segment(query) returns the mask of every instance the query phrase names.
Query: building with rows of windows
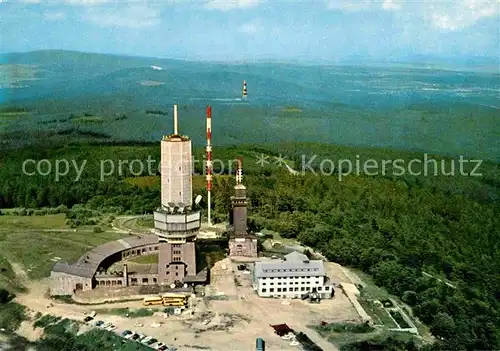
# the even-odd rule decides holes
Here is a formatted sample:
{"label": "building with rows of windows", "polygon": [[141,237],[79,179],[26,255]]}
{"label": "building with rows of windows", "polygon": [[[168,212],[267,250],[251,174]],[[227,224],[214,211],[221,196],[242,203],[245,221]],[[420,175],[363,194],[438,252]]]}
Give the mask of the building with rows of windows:
{"label": "building with rows of windows", "polygon": [[298,252],[293,252],[285,256],[283,260],[275,260],[256,262],[254,271],[253,282],[253,286],[260,297],[293,298],[300,298],[305,295],[311,293],[317,293],[322,298],[332,298],[334,293],[334,289],[332,284],[330,284],[325,272],[324,263],[319,260],[309,260],[307,256]]}

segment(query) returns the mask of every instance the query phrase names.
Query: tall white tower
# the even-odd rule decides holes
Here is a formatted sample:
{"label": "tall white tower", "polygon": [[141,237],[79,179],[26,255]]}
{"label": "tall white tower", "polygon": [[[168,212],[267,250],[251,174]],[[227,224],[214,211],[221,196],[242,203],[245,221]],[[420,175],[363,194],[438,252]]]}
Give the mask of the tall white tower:
{"label": "tall white tower", "polygon": [[158,279],[159,284],[169,284],[179,282],[189,283],[196,280],[196,261],[195,240],[201,224],[201,216],[200,211],[192,208],[192,146],[189,137],[179,134],[178,125],[177,105],[174,105],[174,133],[163,137],[161,143],[161,158],[160,162],[161,178],[161,206],[154,213],[155,231],[160,240],[159,250]]}
{"label": "tall white tower", "polygon": [[192,147],[191,140],[186,136],[178,135],[178,124],[177,105],[174,105],[174,134],[165,136],[161,142],[161,159],[160,163],[161,181],[161,201],[162,207],[168,207],[173,205],[181,207],[192,206]]}

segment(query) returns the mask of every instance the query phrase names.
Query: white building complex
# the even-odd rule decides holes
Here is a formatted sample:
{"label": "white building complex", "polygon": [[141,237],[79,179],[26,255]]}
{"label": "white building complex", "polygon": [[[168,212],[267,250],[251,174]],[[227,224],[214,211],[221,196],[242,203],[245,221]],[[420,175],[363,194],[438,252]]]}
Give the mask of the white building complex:
{"label": "white building complex", "polygon": [[316,293],[322,298],[332,298],[334,293],[333,285],[328,283],[328,279],[325,273],[324,263],[320,260],[309,260],[307,256],[298,252],[293,252],[285,256],[283,260],[274,260],[259,262],[255,262],[255,267],[253,280],[254,288],[260,297],[293,298],[300,298],[307,294]]}

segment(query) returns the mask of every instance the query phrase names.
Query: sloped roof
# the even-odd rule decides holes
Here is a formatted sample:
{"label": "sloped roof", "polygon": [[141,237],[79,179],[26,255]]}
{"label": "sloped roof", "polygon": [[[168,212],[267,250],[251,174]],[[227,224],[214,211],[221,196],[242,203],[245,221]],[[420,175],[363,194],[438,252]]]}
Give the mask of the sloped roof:
{"label": "sloped roof", "polygon": [[99,246],[86,253],[79,258],[75,264],[69,264],[66,262],[57,262],[52,269],[53,272],[60,272],[83,277],[92,278],[95,274],[99,266],[104,259],[112,255],[128,249],[159,243],[158,235],[153,234],[142,236],[130,236],[114,241],[109,242]]}
{"label": "sloped roof", "polygon": [[284,256],[284,257],[286,261],[299,262],[304,262],[309,261],[309,259],[306,255],[301,253],[297,251],[294,251],[290,253]]}
{"label": "sloped roof", "polygon": [[297,252],[293,252],[285,256],[286,260],[274,260],[259,262],[255,262],[255,273],[257,278],[278,277],[292,277],[315,276],[324,276],[326,275],[323,261],[317,260],[310,260],[304,255]]}

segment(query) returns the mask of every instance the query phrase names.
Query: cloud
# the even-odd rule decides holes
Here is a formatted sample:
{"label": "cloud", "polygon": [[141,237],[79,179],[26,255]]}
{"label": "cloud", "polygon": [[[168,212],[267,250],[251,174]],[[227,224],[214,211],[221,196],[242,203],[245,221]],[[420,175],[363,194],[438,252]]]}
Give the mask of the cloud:
{"label": "cloud", "polygon": [[150,27],[158,25],[160,22],[160,13],[159,9],[142,5],[133,5],[125,7],[108,7],[90,8],[82,18],[93,23],[98,26],[103,27],[114,27],[139,28]]}
{"label": "cloud", "polygon": [[112,1],[109,0],[62,0],[62,2],[73,5],[80,5],[89,6],[105,4],[106,4]]}
{"label": "cloud", "polygon": [[44,18],[50,21],[55,21],[64,19],[66,16],[67,15],[63,12],[55,12],[45,11],[43,15],[44,15]]}
{"label": "cloud", "polygon": [[430,23],[434,28],[447,31],[456,31],[473,25],[480,20],[500,15],[500,0],[458,0],[442,1],[422,0],[418,1],[406,0],[362,0],[358,1],[354,0],[349,1],[345,0],[332,0],[327,3],[327,9],[345,12],[378,11],[392,11],[401,15],[408,19],[416,19],[426,21],[423,23]]}
{"label": "cloud", "polygon": [[368,10],[372,8],[376,0],[362,0],[358,1],[354,0],[332,0],[327,3],[327,8],[331,10],[338,10],[344,12],[356,12]]}
{"label": "cloud", "polygon": [[205,4],[205,8],[213,10],[230,11],[228,10],[245,9],[252,8],[258,6],[262,0],[210,0]]}
{"label": "cloud", "polygon": [[246,34],[253,34],[258,32],[262,29],[259,25],[251,23],[245,23],[238,28],[238,32]]}
{"label": "cloud", "polygon": [[477,22],[485,18],[496,17],[500,16],[500,4],[499,0],[487,1],[465,0],[467,1],[457,1],[452,4],[448,3],[440,3],[430,4],[427,11],[427,17],[430,18],[435,27],[443,30],[454,31],[469,27],[473,25]]}

